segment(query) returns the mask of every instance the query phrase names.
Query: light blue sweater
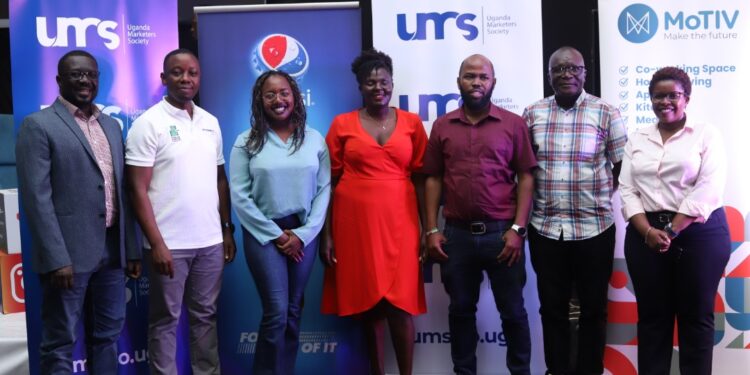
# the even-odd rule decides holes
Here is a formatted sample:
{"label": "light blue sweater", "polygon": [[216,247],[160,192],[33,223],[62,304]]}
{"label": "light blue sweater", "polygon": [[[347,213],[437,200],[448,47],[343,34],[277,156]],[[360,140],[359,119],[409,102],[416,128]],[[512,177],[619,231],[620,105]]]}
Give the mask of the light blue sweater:
{"label": "light blue sweater", "polygon": [[249,129],[238,136],[231,151],[229,166],[231,199],[233,207],[243,227],[263,245],[279,237],[283,232],[273,220],[293,214],[297,214],[303,226],[292,230],[306,246],[318,235],[324,223],[330,197],[330,162],[328,150],[324,139],[318,131],[307,127],[305,131],[305,138],[301,148],[292,154],[292,137],[288,138],[285,144],[274,131],[269,130],[265,144],[260,153],[250,156],[245,147],[249,133]]}

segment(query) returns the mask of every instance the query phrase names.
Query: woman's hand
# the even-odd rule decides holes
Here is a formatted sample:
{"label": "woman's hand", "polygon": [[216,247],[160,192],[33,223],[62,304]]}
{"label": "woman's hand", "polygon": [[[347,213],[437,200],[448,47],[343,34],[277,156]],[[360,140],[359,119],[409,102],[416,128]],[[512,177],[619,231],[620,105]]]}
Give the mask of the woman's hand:
{"label": "woman's hand", "polygon": [[[292,231],[287,229],[288,230],[284,230],[283,234],[277,239],[276,246],[279,251],[297,263],[301,262],[304,256],[303,249],[303,244],[301,240]],[[286,241],[282,242],[280,241],[286,237]]]}
{"label": "woman's hand", "polygon": [[334,266],[337,262],[334,251],[332,236],[329,234],[321,235],[321,242],[319,251],[319,255],[321,260],[325,266],[330,267]]}
{"label": "woman's hand", "polygon": [[669,249],[671,242],[669,235],[664,231],[651,227],[647,232],[645,237],[645,241],[648,246],[653,249],[657,250],[661,253],[665,252]]}

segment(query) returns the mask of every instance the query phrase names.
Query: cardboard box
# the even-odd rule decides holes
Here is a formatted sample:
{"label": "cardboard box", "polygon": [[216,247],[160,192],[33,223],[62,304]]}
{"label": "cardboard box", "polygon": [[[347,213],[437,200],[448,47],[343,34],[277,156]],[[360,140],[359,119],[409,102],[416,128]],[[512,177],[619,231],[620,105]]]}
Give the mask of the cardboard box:
{"label": "cardboard box", "polygon": [[19,213],[18,194],[17,189],[0,190],[0,250],[8,254],[20,254],[21,250]]}
{"label": "cardboard box", "polygon": [[25,311],[25,295],[23,279],[23,274],[21,254],[7,254],[0,252],[0,284],[2,292],[2,312],[6,314]]}

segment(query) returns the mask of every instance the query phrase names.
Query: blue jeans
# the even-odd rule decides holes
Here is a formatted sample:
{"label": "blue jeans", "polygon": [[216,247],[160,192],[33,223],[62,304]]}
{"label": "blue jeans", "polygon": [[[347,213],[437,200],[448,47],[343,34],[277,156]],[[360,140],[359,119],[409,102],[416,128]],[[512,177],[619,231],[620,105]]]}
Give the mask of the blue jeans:
{"label": "blue jeans", "polygon": [[83,318],[87,359],[86,369],[89,374],[116,374],[118,370],[118,358],[117,344],[125,319],[126,306],[125,297],[125,286],[126,276],[122,267],[111,264],[110,260],[117,251],[117,231],[108,231],[106,244],[100,265],[95,271],[86,273],[73,273],[73,287],[69,289],[60,289],[51,285],[49,274],[40,275],[40,280],[42,297],[41,314],[40,373],[45,374],[69,374],[73,372],[72,356],[77,337],[77,323]]}
{"label": "blue jeans", "polygon": [[[524,305],[523,290],[526,280],[524,256],[510,267],[505,262],[501,264],[496,259],[505,245],[502,239],[503,231],[488,232],[480,235],[473,235],[469,230],[446,224],[444,234],[448,240],[443,245],[443,249],[450,259],[441,264],[441,276],[446,291],[450,298],[449,313],[449,329],[451,337],[451,354],[454,366],[454,371],[458,374],[476,374],[476,349],[479,338],[476,326],[476,314],[481,282],[483,278],[482,270],[487,273],[497,309],[502,320],[502,329],[507,342],[507,350],[506,365],[512,374],[530,374],[530,336],[527,315]],[[499,227],[508,229],[513,222],[503,221]]]}
{"label": "blue jeans", "polygon": [[246,260],[261,299],[263,313],[260,325],[253,366],[253,374],[293,374],[298,347],[303,294],[316,258],[318,243],[317,238],[305,246],[303,260],[298,264],[278,251],[273,242],[262,246],[243,226],[243,241]]}

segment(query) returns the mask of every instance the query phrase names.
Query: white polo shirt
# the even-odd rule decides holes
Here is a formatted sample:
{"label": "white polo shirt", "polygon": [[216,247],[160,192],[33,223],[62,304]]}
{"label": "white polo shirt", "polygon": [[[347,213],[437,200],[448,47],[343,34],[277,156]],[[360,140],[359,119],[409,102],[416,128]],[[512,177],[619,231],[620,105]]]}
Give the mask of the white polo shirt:
{"label": "white polo shirt", "polygon": [[[193,118],[184,110],[178,109],[163,99],[138,117],[128,132],[126,143],[126,165],[154,168],[148,192],[159,231],[169,249],[195,249],[217,244],[223,241],[219,212],[219,199],[217,185],[217,166],[224,164],[221,133],[217,118],[193,104]],[[144,247],[151,248],[146,238]]]}

